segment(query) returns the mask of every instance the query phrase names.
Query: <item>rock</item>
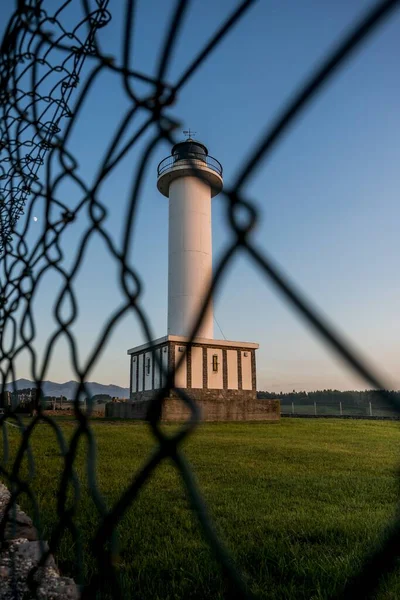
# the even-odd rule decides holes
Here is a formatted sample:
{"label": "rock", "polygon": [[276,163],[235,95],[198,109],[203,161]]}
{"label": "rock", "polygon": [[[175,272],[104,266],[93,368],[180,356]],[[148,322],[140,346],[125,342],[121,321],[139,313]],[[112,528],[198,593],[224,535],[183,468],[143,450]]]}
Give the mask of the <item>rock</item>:
{"label": "rock", "polygon": [[21,538],[24,538],[30,541],[34,541],[38,539],[36,530],[33,526],[32,521],[28,516],[21,512],[17,513],[15,517],[10,513],[8,514],[4,537],[5,540],[13,540]]}
{"label": "rock", "polygon": [[11,572],[10,568],[4,565],[1,565],[0,568],[0,578],[6,578],[10,576]]}
{"label": "rock", "polygon": [[72,579],[65,577],[57,577],[59,578],[49,579],[43,582],[39,587],[37,591],[37,598],[41,600],[46,600],[51,598],[53,600],[59,599],[74,600],[78,600],[79,596],[78,588]]}
{"label": "rock", "polygon": [[[47,552],[49,549],[47,542],[33,541],[28,541],[18,545],[15,552],[16,554],[17,560],[20,558],[24,560],[30,560],[33,564],[37,564],[40,560],[42,556],[42,545],[43,547],[43,551]],[[56,568],[55,562],[53,557],[51,554],[46,561],[46,567]]]}
{"label": "rock", "polygon": [[[37,566],[44,552],[48,552],[49,548],[47,542],[38,542],[37,533],[30,518],[15,504],[14,510],[9,511],[6,520],[5,531],[0,549],[0,600],[31,600],[33,591],[28,589],[28,576],[32,569]],[[61,577],[55,563],[54,559],[51,554],[46,561],[46,565],[37,569],[33,576],[34,580],[38,586],[33,597],[43,600],[78,600],[80,596],[79,589],[71,578]],[[0,482],[0,522],[10,499],[10,493],[4,485]]]}

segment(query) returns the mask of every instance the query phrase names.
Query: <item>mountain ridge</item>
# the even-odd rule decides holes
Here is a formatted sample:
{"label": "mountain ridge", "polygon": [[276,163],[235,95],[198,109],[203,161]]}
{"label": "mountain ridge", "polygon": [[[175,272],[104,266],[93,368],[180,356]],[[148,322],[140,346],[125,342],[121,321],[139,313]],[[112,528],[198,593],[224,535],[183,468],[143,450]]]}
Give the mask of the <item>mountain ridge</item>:
{"label": "mountain ridge", "polygon": [[[76,394],[76,390],[79,385],[77,381],[71,380],[63,383],[59,383],[48,380],[42,382],[42,391],[45,396],[64,396],[70,400],[74,399]],[[95,382],[84,382],[91,396],[101,394],[107,394],[112,397],[125,398],[129,398],[129,388],[125,388],[114,384],[102,384]],[[18,390],[26,388],[35,388],[36,384],[32,380],[21,378],[13,382],[6,384],[5,389],[11,392],[14,388]]]}

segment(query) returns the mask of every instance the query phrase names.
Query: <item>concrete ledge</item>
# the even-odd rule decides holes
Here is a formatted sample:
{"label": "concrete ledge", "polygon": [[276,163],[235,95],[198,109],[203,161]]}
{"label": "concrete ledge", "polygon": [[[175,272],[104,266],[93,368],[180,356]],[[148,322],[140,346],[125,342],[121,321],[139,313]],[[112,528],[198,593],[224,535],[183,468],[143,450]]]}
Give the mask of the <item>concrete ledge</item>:
{"label": "concrete ledge", "polygon": [[129,349],[127,351],[128,356],[148,349],[153,349],[171,342],[192,346],[199,345],[210,347],[232,347],[245,350],[248,349],[258,349],[260,344],[256,343],[243,341],[237,341],[213,339],[196,337],[191,341],[190,338],[184,336],[168,335]]}
{"label": "concrete ledge", "polygon": [[[251,400],[256,401],[257,399],[255,390],[242,390],[220,389],[192,388],[183,388],[182,392],[187,395],[198,403],[204,402],[220,402],[247,401]],[[139,392],[131,395],[131,403],[135,403],[145,401],[151,401],[156,395],[159,390],[149,390],[147,391]],[[175,390],[171,390],[168,396],[164,398],[175,398],[180,400],[180,397]],[[261,400],[262,404],[268,400]]]}

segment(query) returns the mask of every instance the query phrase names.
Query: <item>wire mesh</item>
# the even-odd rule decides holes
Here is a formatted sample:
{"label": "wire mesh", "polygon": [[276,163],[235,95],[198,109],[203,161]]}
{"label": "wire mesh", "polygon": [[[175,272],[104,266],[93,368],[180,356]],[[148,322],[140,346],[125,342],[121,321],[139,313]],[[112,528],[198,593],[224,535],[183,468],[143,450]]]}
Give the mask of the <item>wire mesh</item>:
{"label": "wire mesh", "polygon": [[[87,469],[90,493],[102,520],[92,545],[99,567],[88,585],[83,588],[82,598],[94,598],[105,582],[112,585],[115,599],[122,596],[115,562],[115,530],[151,475],[165,458],[170,458],[176,465],[204,534],[225,576],[228,596],[240,598],[252,597],[247,585],[216,532],[181,446],[201,421],[196,401],[180,389],[174,389],[174,373],[168,372],[166,387],[158,392],[149,405],[149,426],[159,444],[111,509],[107,507],[96,482],[96,446],[89,415],[80,408],[79,395],[86,392],[87,375],[119,322],[130,311],[137,317],[148,342],[154,339],[149,323],[140,305],[143,283],[128,259],[133,237],[133,225],[149,158],[161,142],[177,143],[173,134],[181,124],[168,113],[179,93],[225,37],[240,22],[253,2],[249,0],[239,3],[213,37],[208,40],[174,84],[166,79],[189,2],[178,0],[166,29],[154,77],[132,68],[130,56],[135,1],[126,0],[123,37],[123,61],[119,64],[100,49],[98,32],[111,18],[108,0],[66,0],[46,10],[40,0],[20,0],[8,25],[1,47],[0,70],[0,252],[0,367],[4,400],[7,380],[15,380],[15,363],[21,352],[29,352],[39,395],[55,342],[61,337],[67,338],[79,387],[73,407],[78,426],[68,442],[56,421],[44,413],[38,401],[34,416],[26,426],[15,411],[1,417],[3,437],[3,459],[0,472],[12,492],[6,515],[23,493],[31,499],[36,523],[40,523],[38,503],[29,481],[21,477],[21,466],[26,457],[32,475],[35,463],[30,444],[34,430],[42,423],[54,430],[64,462],[57,499],[58,523],[51,533],[48,552],[44,552],[40,567],[50,553],[56,553],[62,535],[68,530],[78,549],[77,562],[79,568],[81,547],[74,517],[80,488],[74,469],[80,440],[87,440]],[[233,241],[215,269],[212,284],[191,335],[193,340],[211,297],[218,292],[225,269],[239,253],[247,256],[305,322],[398,412],[398,400],[384,390],[388,387],[342,338],[255,243],[251,234],[259,215],[244,191],[250,177],[312,100],[372,32],[400,6],[396,0],[378,2],[338,44],[282,110],[247,157],[232,187],[224,189],[228,223]],[[104,238],[118,273],[125,304],[111,313],[83,368],[78,363],[78,341],[72,330],[78,309],[73,284],[93,233]],[[78,173],[77,159],[67,150],[68,141],[84,103],[100,75],[108,71],[117,75],[129,106],[110,139],[109,147],[91,184]],[[141,155],[124,222],[124,233],[119,247],[102,224],[108,211],[98,198],[99,186],[149,131],[151,137]],[[367,598],[376,592],[383,576],[391,572],[396,564],[400,534],[400,519],[387,535],[384,545],[369,552],[360,571],[345,586],[343,598]],[[47,271],[55,271],[64,281],[54,302],[57,327],[46,342],[45,359],[40,370],[37,365],[36,332],[32,304],[39,283]],[[160,423],[162,401],[172,389],[190,410],[190,418],[173,436],[165,436]],[[66,268],[60,240],[86,209],[91,221],[83,233],[70,266]],[[28,228],[39,198],[46,207],[42,234],[31,248],[28,243]],[[16,458],[9,465],[6,420],[19,424],[22,434]],[[81,191],[81,199],[74,207],[59,200],[58,187],[66,180],[74,182]],[[139,112],[147,117],[127,140],[122,136]],[[27,581],[34,597],[38,587],[34,566]],[[135,92],[138,81],[151,86],[151,92],[144,97]],[[67,297],[72,308],[67,319],[61,308]],[[25,225],[18,227],[19,217],[26,212]],[[75,502],[66,501],[72,485]],[[5,517],[0,526],[1,540],[5,530]]]}

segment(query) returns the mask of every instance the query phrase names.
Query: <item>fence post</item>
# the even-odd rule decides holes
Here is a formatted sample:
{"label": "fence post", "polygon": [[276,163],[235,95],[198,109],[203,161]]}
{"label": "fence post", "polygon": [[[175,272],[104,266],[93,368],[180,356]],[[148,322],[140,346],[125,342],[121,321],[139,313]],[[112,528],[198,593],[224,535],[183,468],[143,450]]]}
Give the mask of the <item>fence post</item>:
{"label": "fence post", "polygon": [[372,404],[370,400],[369,405],[369,416],[372,416]]}
{"label": "fence post", "polygon": [[317,408],[316,401],[314,401],[314,415],[317,416]]}
{"label": "fence post", "polygon": [[292,400],[292,413],[294,416],[294,403]]}

